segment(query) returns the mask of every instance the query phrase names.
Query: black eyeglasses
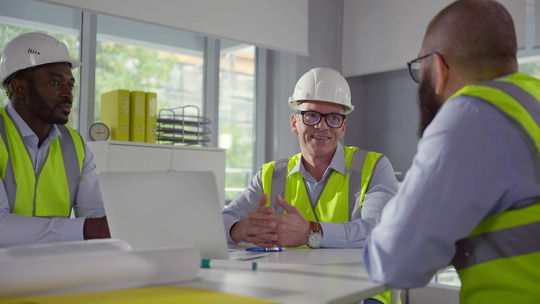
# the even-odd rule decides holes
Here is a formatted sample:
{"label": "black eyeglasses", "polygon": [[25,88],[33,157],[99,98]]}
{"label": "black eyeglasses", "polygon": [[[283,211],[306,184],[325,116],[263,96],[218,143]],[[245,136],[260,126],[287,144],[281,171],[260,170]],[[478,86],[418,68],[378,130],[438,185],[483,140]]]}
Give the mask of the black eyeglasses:
{"label": "black eyeglasses", "polygon": [[316,126],[320,121],[323,116],[327,125],[332,128],[339,128],[343,125],[346,115],[334,113],[330,113],[324,114],[314,111],[302,111],[296,110],[294,114],[302,114],[302,119],[304,124],[310,126]]}
{"label": "black eyeglasses", "polygon": [[449,67],[444,58],[440,53],[436,52],[433,52],[417,58],[408,62],[407,63],[409,70],[411,76],[414,81],[418,83],[420,82],[419,76],[419,72],[421,67],[421,60],[425,59],[435,54],[438,54],[441,58],[444,64],[448,69]]}

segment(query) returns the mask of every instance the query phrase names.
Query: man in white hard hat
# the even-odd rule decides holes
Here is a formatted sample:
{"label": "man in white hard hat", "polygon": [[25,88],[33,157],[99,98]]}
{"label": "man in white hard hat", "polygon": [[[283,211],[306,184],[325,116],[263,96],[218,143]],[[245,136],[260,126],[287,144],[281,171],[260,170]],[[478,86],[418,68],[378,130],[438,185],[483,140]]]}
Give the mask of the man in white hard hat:
{"label": "man in white hard hat", "polygon": [[[368,234],[379,221],[382,209],[397,191],[398,185],[392,166],[387,158],[381,154],[352,147],[344,147],[338,142],[345,135],[346,115],[353,111],[349,86],[340,73],[330,68],[316,68],[309,71],[298,80],[293,95],[289,99],[289,106],[294,112],[291,116],[291,130],[298,136],[301,152],[293,157],[264,164],[248,185],[246,190],[223,209],[222,213],[229,243],[244,242],[253,243],[262,247],[282,246],[287,247],[307,245],[311,248],[328,247],[339,248],[362,247]],[[388,302],[389,294],[384,297],[378,296],[381,301]]]}
{"label": "man in white hard hat", "polygon": [[330,68],[316,68],[309,71],[300,78],[288,105],[295,111],[291,116],[291,129],[298,137],[302,152],[290,158],[266,163],[253,178],[245,191],[223,209],[223,216],[230,243],[239,242],[248,242],[263,246],[296,246],[307,245],[313,248],[326,247],[362,247],[366,237],[379,220],[381,211],[386,203],[397,191],[397,183],[392,166],[385,156],[353,147],[344,147],[338,142],[345,135],[346,115],[353,111],[349,86],[340,73]]}
{"label": "man in white hard hat", "polygon": [[[72,60],[65,44],[48,35],[39,33],[26,33],[15,38],[7,44],[0,58],[0,80],[10,99],[10,104],[0,111],[0,167],[2,179],[0,190],[0,247],[26,244],[55,242],[110,237],[103,204],[98,184],[96,170],[92,154],[79,134],[65,125],[72,108],[74,80],[71,70],[80,66],[80,62]],[[72,208],[77,218],[70,218]]]}

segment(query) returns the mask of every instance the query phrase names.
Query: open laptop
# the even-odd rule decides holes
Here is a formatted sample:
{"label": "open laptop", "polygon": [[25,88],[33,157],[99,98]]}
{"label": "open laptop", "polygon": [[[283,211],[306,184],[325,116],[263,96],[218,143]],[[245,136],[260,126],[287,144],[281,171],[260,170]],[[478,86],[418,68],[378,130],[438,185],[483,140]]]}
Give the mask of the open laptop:
{"label": "open laptop", "polygon": [[215,178],[213,172],[201,172],[172,171],[168,172],[101,172],[98,177],[108,220],[111,237],[123,240],[130,244],[134,250],[141,249],[192,244],[199,248],[203,259],[231,259],[243,260],[263,256],[265,253],[247,252],[245,250],[229,252],[223,222]]}

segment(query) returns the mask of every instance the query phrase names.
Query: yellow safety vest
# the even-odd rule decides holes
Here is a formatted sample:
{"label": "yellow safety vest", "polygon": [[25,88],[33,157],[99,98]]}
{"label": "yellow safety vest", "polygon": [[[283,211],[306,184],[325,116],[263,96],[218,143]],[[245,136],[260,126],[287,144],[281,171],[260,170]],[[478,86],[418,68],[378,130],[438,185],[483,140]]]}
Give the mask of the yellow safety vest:
{"label": "yellow safety vest", "polygon": [[[366,192],[375,167],[382,154],[363,150],[356,147],[344,147],[347,172],[346,176],[336,171],[333,171],[315,207],[319,222],[331,222],[338,223],[350,221],[352,213],[358,200],[360,208]],[[262,165],[262,176],[263,190],[268,196],[267,206],[271,206],[278,210],[283,210],[276,204],[276,198],[279,193],[288,203],[297,207],[304,217],[309,221],[316,221],[302,176],[300,171],[290,174],[292,170],[301,159],[300,153],[291,158],[274,161]],[[373,297],[383,303],[390,303],[390,291]],[[361,185],[361,194],[356,193],[355,187],[349,187],[357,184]]]}
{"label": "yellow safety vest", "polygon": [[[462,284],[460,295],[460,303],[538,303],[540,299],[540,201],[519,209],[511,209],[482,220],[470,235],[456,243],[456,253],[453,259],[453,263],[459,274]],[[464,87],[450,98],[462,95],[473,96],[494,106],[522,130],[528,139],[536,162],[540,161],[540,106],[540,81],[518,72],[508,77]]]}
{"label": "yellow safety vest", "polygon": [[[355,147],[344,147],[347,175],[343,175],[337,171],[333,171],[316,205],[315,209],[320,222],[333,222],[337,223],[349,221],[357,201],[362,202],[375,166],[381,154],[362,150]],[[275,199],[278,194],[291,204],[297,207],[304,217],[310,221],[316,221],[300,171],[290,174],[291,171],[301,159],[300,153],[290,158],[267,163],[262,166],[262,176],[263,190],[268,196],[268,205],[279,209]],[[350,179],[354,179],[354,184],[361,184],[361,192],[359,196],[349,193],[349,185]]]}
{"label": "yellow safety vest", "polygon": [[35,171],[23,139],[17,127],[5,109],[0,109],[0,173],[7,195],[11,213],[23,215],[45,217],[69,217],[77,191],[85,153],[82,139],[78,133],[72,129],[65,126],[57,125],[62,135],[50,143],[48,156],[43,167]]}

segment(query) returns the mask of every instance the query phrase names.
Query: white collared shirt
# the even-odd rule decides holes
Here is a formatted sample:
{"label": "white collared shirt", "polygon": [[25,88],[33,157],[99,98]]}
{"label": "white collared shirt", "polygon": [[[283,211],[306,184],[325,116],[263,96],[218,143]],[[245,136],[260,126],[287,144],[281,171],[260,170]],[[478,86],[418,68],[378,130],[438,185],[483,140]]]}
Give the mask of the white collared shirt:
{"label": "white collared shirt", "polygon": [[8,104],[6,109],[13,119],[15,124],[18,128],[23,138],[25,143],[33,164],[35,172],[38,172],[38,168],[44,164],[47,156],[50,144],[52,142],[58,137],[62,136],[58,128],[55,124],[51,125],[50,133],[40,147],[38,147],[39,138],[22,118],[15,110],[11,104]]}

